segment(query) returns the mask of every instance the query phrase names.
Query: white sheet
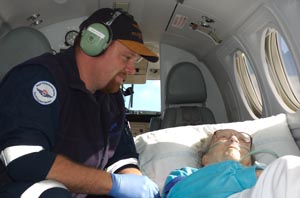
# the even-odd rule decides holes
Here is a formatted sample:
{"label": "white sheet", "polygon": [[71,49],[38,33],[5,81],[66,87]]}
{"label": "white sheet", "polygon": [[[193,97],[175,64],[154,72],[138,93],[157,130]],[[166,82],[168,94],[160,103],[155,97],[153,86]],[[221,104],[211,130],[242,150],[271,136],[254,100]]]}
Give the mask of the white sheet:
{"label": "white sheet", "polygon": [[245,190],[241,192],[234,195],[230,196],[230,198],[299,198],[300,196],[300,157],[294,156],[284,156],[274,161],[270,164],[267,167],[260,176],[256,184],[253,188]]}

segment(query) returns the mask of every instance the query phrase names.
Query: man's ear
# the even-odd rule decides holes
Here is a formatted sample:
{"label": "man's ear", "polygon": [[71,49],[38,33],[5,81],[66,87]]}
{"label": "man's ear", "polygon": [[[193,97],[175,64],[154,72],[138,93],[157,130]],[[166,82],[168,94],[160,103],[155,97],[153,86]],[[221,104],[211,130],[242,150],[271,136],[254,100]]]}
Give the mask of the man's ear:
{"label": "man's ear", "polygon": [[202,156],[201,163],[202,166],[206,166],[208,162],[208,156],[206,154]]}

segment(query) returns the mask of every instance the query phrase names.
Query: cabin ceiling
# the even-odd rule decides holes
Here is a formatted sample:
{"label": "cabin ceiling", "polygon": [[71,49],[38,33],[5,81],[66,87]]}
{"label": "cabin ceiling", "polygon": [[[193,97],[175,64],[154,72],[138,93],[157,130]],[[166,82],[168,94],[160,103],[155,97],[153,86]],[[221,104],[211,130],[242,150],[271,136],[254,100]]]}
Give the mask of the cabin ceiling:
{"label": "cabin ceiling", "polygon": [[[221,40],[225,40],[237,27],[265,0],[228,0],[224,1],[216,0],[182,0],[178,2],[175,0],[125,0],[121,1],[105,0],[44,0],[40,1],[34,0],[0,0],[0,34],[8,30],[19,26],[30,25],[31,22],[27,20],[32,14],[40,13],[40,18],[44,21],[39,25],[35,27],[38,29],[62,21],[89,15],[96,9],[106,7],[113,7],[114,3],[119,3],[121,4],[128,3],[129,7],[129,12],[134,15],[136,19],[140,24],[144,33],[144,40],[148,42],[165,43],[184,49],[193,53],[201,60],[203,56],[217,46],[207,35],[200,32],[192,30],[189,26],[190,22],[199,23],[204,15],[214,20],[216,22],[211,25],[217,35]],[[174,17],[180,15],[186,17],[186,23],[182,28],[174,27]],[[171,15],[173,17],[170,21]]]}

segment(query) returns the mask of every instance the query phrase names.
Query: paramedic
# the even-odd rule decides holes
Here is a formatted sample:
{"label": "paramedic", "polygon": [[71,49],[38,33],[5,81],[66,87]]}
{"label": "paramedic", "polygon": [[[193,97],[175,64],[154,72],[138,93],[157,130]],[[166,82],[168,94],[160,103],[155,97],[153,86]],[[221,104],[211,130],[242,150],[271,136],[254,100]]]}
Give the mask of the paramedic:
{"label": "paramedic", "polygon": [[[300,180],[292,176],[300,174],[300,158],[295,156],[288,156],[282,157],[276,160],[264,169],[261,167],[253,164],[253,160],[251,156],[252,138],[248,133],[240,132],[230,129],[224,129],[215,131],[208,146],[207,150],[202,157],[201,162],[203,167],[199,169],[188,167],[172,171],[168,176],[165,183],[163,191],[163,198],[174,198],[185,197],[189,198],[204,197],[214,197],[218,198],[233,197],[256,197],[270,198],[277,197],[295,197],[299,196],[300,190],[299,191]],[[295,169],[289,169],[294,166],[298,167]]]}
{"label": "paramedic", "polygon": [[121,11],[105,8],[95,12],[80,25],[80,32],[74,46],[63,52],[54,55],[47,53],[27,61],[16,67],[6,75],[0,86],[0,153],[1,158],[0,173],[0,198],[28,197],[32,198],[43,197],[81,197],[106,195],[111,197],[134,198],[150,198],[159,196],[157,185],[147,177],[142,175],[137,164],[138,155],[130,132],[125,122],[125,112],[123,97],[120,91],[120,85],[125,81],[127,74],[135,74],[134,63],[142,57],[152,62],[158,61],[158,57],[143,44],[142,34],[138,25],[129,14]]}

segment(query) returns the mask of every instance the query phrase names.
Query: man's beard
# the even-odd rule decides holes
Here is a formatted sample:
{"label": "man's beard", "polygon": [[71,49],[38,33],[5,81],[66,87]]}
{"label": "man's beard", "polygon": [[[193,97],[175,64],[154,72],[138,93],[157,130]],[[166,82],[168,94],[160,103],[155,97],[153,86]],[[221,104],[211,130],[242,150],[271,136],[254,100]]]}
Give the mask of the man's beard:
{"label": "man's beard", "polygon": [[108,82],[108,83],[102,90],[103,92],[108,93],[115,93],[119,91],[121,84],[115,80],[115,78],[112,79],[112,80]]}

